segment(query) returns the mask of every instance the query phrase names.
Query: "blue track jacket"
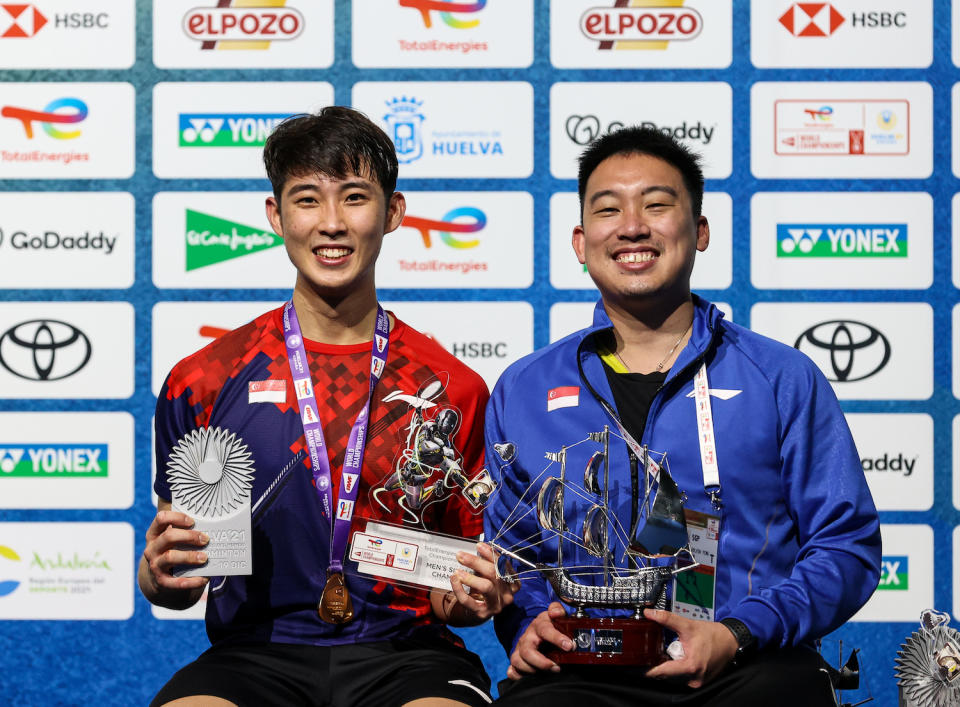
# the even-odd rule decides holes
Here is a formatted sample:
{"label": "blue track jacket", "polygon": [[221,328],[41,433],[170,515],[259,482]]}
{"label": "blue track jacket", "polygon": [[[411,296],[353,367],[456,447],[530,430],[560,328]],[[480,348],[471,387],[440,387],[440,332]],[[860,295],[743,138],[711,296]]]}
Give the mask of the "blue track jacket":
{"label": "blue track jacket", "polygon": [[[840,626],[864,604],[878,584],[881,553],[879,521],[849,429],[831,386],[816,366],[801,352],[726,321],[713,304],[694,296],[695,312],[691,336],[652,403],[641,443],[668,456],[670,473],[687,497],[686,508],[714,513],[704,490],[692,380],[703,361],[707,366],[723,505],[715,593],[715,620],[733,616],[748,626],[762,648],[808,643]],[[617,429],[590,389],[616,407],[592,334],[612,326],[601,302],[597,304],[593,325],[513,363],[498,381],[488,405],[485,425],[488,469],[503,467],[503,484],[485,514],[485,537],[507,547],[536,543],[542,562],[556,562],[556,537],[541,536],[536,521],[536,494],[548,463],[543,455],[580,441],[607,424]],[[497,633],[508,654],[531,621],[557,597],[540,576],[524,579],[514,603],[494,619]],[[610,435],[610,494],[621,518],[630,518],[631,484],[627,444]],[[578,444],[568,451],[567,478],[578,482],[596,443]],[[565,507],[566,524],[574,532],[587,507],[584,498],[567,493]],[[548,411],[549,392],[564,387],[577,388],[575,399],[565,390],[567,406]],[[516,445],[516,458],[505,466],[492,444],[510,441]]]}

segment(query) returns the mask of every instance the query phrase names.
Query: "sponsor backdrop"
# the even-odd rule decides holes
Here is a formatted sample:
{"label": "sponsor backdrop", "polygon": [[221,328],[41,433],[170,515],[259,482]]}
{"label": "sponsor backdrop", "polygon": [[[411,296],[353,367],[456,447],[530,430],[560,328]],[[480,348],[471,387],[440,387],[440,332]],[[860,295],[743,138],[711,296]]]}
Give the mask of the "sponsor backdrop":
{"label": "sponsor backdrop", "polygon": [[[396,143],[409,212],[401,228],[385,240],[378,275],[384,303],[478,370],[491,386],[509,362],[588,322],[596,292],[568,245],[577,218],[576,155],[593,137],[622,125],[642,123],[675,135],[704,155],[713,242],[695,266],[694,286],[735,320],[806,352],[833,382],[849,419],[883,521],[884,573],[872,600],[825,645],[836,663],[838,642],[861,649],[867,688],[849,698],[895,704],[894,653],[928,606],[960,613],[960,309],[955,305],[960,277],[960,2],[948,0],[476,0],[35,0],[0,4],[0,601],[1,702],[23,704],[143,704],[176,669],[205,649],[201,606],[186,613],[153,610],[135,589],[134,570],[153,514],[151,428],[156,389],[173,362],[288,297],[294,274],[261,206],[269,188],[259,158],[265,138],[284,117],[334,103],[355,105],[384,127]],[[506,661],[489,626],[462,632],[498,680]]]}

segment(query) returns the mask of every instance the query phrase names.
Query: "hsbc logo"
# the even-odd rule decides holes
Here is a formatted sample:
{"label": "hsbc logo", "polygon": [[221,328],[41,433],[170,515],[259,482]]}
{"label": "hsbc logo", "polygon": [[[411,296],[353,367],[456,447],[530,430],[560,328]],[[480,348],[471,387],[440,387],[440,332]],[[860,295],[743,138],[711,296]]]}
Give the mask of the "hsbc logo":
{"label": "hsbc logo", "polygon": [[12,20],[9,26],[0,34],[0,38],[31,38],[46,25],[48,20],[37,8],[29,4],[0,4],[0,23],[4,20]]}
{"label": "hsbc logo", "polygon": [[848,21],[850,29],[903,28],[907,26],[906,13],[902,11],[882,11],[850,12],[846,17],[830,3],[795,3],[779,17],[779,23],[795,37],[829,37]]}

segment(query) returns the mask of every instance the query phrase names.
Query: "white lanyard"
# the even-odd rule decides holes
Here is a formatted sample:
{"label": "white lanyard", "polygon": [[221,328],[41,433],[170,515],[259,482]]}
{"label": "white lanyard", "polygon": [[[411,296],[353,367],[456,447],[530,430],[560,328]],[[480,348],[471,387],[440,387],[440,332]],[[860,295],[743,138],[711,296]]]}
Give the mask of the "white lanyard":
{"label": "white lanyard", "polygon": [[722,504],[720,493],[721,488],[719,474],[713,422],[706,366],[704,361],[695,377],[694,386],[699,443],[704,487],[705,492],[710,498],[715,509],[719,510]]}

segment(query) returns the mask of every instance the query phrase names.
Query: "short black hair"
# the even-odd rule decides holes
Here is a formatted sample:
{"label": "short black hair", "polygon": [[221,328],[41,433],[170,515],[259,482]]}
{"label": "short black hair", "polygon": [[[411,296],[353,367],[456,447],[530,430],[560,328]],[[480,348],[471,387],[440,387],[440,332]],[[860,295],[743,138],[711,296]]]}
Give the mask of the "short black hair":
{"label": "short black hair", "polygon": [[376,181],[388,199],[395,191],[398,172],[398,164],[394,145],[385,132],[362,113],[351,108],[340,106],[328,106],[313,114],[295,115],[281,122],[266,140],[263,153],[263,160],[275,197],[279,200],[284,186],[289,178],[313,174],[321,174],[342,180],[350,172]]}
{"label": "short black hair", "polygon": [[644,154],[663,160],[678,170],[690,195],[694,217],[699,218],[701,214],[704,188],[704,179],[701,164],[701,157],[670,135],[650,127],[633,126],[622,128],[605,134],[592,141],[579,157],[578,187],[582,220],[587,181],[601,162],[614,155]]}

